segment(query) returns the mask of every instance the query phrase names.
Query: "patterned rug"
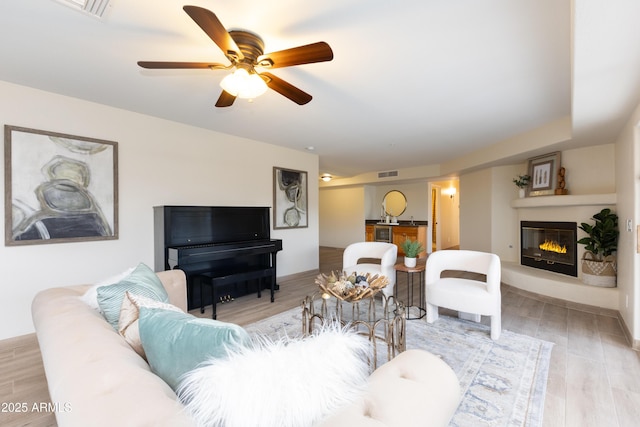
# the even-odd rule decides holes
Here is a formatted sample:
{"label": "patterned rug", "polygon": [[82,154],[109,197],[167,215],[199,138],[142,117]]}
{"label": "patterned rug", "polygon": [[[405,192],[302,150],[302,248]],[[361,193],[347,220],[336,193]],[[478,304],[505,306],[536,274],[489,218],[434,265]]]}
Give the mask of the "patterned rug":
{"label": "patterned rug", "polygon": [[[499,340],[495,341],[490,340],[488,326],[441,315],[439,321],[428,325],[424,319],[407,321],[406,335],[407,349],[423,349],[440,356],[455,372],[459,379],[463,395],[459,406],[450,423],[453,427],[488,426],[542,426],[544,403],[552,343],[504,330]],[[251,333],[260,333],[273,338],[301,336],[301,308],[295,308],[245,327]],[[378,351],[386,356],[386,351]]]}

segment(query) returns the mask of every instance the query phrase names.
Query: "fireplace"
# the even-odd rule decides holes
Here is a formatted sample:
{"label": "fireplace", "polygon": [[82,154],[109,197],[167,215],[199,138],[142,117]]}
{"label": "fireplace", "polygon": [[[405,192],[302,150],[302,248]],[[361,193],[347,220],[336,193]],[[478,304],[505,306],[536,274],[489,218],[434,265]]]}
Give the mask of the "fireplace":
{"label": "fireplace", "polygon": [[577,246],[576,242],[577,228],[576,222],[521,221],[521,264],[523,265],[577,277]]}

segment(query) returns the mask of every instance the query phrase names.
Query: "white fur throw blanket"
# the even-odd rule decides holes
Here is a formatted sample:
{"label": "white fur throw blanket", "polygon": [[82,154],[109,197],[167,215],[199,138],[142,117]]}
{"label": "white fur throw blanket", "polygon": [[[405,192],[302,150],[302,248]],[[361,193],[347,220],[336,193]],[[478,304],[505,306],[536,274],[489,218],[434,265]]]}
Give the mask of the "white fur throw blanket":
{"label": "white fur throw blanket", "polygon": [[303,427],[312,426],[341,407],[355,401],[362,393],[370,372],[369,363],[372,348],[368,339],[336,325],[332,325],[305,339],[272,341],[265,338],[257,338],[253,347],[234,351],[225,359],[208,360],[199,367],[185,375],[178,392],[187,409],[200,426],[246,427]]}

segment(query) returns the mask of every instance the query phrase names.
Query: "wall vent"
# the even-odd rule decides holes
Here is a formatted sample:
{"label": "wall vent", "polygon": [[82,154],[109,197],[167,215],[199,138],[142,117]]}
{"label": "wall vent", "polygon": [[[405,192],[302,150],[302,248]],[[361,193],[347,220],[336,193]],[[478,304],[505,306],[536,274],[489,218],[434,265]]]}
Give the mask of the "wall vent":
{"label": "wall vent", "polygon": [[399,176],[398,175],[398,171],[389,171],[385,172],[379,172],[378,174],[378,178],[395,177]]}

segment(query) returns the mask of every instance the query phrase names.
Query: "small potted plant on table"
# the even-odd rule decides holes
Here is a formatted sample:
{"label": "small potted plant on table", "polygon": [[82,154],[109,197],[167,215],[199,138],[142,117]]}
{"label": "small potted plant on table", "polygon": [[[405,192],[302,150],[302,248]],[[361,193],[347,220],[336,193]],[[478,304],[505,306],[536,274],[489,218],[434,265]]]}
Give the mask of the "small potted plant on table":
{"label": "small potted plant on table", "polygon": [[411,239],[407,238],[402,244],[402,249],[405,255],[404,258],[404,265],[408,267],[415,267],[417,262],[417,258],[418,254],[425,250],[421,243],[417,240],[412,241]]}
{"label": "small potted plant on table", "polygon": [[585,253],[582,260],[582,281],[586,284],[603,287],[616,287],[617,265],[614,253],[616,252],[619,234],[618,225],[618,216],[614,213],[609,208],[605,208],[591,218],[595,220],[594,225],[583,223],[578,227],[589,235],[580,239],[576,242],[585,246]]}

